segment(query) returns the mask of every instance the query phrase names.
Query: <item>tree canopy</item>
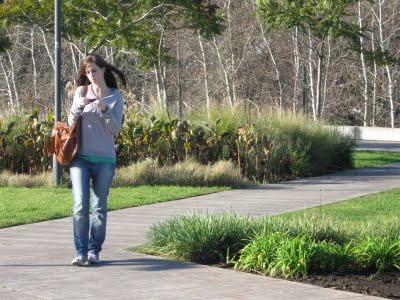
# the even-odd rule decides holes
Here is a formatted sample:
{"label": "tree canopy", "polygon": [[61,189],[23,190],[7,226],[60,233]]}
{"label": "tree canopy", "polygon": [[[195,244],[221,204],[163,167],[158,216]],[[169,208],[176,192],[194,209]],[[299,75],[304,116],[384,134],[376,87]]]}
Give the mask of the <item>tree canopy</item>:
{"label": "tree canopy", "polygon": [[[89,52],[97,50],[101,46],[105,45],[136,52],[142,59],[142,63],[146,64],[157,56],[159,52],[159,43],[162,30],[174,30],[184,28],[190,28],[194,29],[204,36],[209,37],[214,34],[219,34],[222,30],[222,23],[223,19],[218,13],[218,7],[207,0],[96,0],[89,1],[72,0],[62,0],[62,26],[63,38],[72,41],[81,41]],[[48,0],[4,0],[0,5],[0,19],[4,20],[6,25],[17,24],[24,24],[29,26],[36,25],[48,32],[54,31],[54,1]]]}
{"label": "tree canopy", "polygon": [[381,64],[385,64],[394,62],[393,57],[387,52],[382,52],[379,48],[374,51],[370,51],[364,47],[363,49],[360,44],[360,36],[365,34],[368,30],[366,27],[360,29],[358,24],[351,17],[355,13],[351,13],[351,7],[359,1],[357,0],[257,0],[257,13],[264,22],[267,29],[273,29],[286,28],[291,29],[296,27],[300,30],[308,34],[309,33],[314,37],[323,42],[329,37],[333,39],[342,38],[348,40],[348,44],[350,49],[357,52],[361,51],[365,54],[367,59]]}
{"label": "tree canopy", "polygon": [[291,28],[296,27],[301,30],[306,32],[309,30],[315,36],[321,38],[329,36],[334,37],[345,36],[354,39],[358,38],[359,29],[357,24],[346,21],[345,18],[350,15],[348,7],[359,0],[258,0],[258,14],[265,20],[265,24],[270,28],[277,28],[286,27]]}

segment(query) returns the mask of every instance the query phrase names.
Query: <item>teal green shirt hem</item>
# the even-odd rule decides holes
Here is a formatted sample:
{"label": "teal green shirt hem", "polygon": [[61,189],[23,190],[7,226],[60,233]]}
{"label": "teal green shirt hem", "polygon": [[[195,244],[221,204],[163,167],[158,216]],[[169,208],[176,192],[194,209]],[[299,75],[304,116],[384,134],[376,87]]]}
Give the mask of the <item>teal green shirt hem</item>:
{"label": "teal green shirt hem", "polygon": [[78,154],[78,157],[87,161],[94,163],[116,163],[116,158],[102,157],[91,155],[84,155]]}

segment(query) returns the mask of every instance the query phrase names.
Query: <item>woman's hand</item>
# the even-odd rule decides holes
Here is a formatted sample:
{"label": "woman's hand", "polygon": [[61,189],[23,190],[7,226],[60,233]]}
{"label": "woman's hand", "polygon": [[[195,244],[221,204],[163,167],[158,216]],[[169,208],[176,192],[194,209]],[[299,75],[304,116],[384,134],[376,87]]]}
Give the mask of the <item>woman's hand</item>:
{"label": "woman's hand", "polygon": [[101,99],[95,102],[97,102],[96,104],[97,108],[103,112],[103,113],[107,111],[108,107],[108,106],[105,102],[105,101]]}

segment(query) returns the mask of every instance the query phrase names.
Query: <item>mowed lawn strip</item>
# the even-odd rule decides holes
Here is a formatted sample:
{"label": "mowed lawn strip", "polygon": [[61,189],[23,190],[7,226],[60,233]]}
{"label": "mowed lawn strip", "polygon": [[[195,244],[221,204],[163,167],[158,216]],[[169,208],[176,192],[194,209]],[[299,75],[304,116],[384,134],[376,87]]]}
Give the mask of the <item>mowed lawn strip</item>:
{"label": "mowed lawn strip", "polygon": [[379,167],[380,166],[393,163],[400,162],[400,152],[394,152],[372,151],[355,151],[353,155],[354,161],[354,168],[358,168]]}
{"label": "mowed lawn strip", "polygon": [[400,216],[400,189],[393,189],[388,191],[376,193],[331,204],[316,207],[288,213],[278,216],[278,218],[301,218],[307,219],[320,217],[335,224],[340,224],[345,229],[350,231],[354,228],[364,229],[368,225],[380,225],[384,227],[399,224]]}
{"label": "mowed lawn strip", "polygon": [[[0,188],[0,228],[66,217],[72,215],[72,197],[70,189],[62,188],[3,188]],[[166,186],[141,186],[137,187],[126,187],[112,188],[110,192],[108,205],[109,210],[113,210],[144,205],[174,200],[212,193],[228,190],[230,187],[198,187]]]}

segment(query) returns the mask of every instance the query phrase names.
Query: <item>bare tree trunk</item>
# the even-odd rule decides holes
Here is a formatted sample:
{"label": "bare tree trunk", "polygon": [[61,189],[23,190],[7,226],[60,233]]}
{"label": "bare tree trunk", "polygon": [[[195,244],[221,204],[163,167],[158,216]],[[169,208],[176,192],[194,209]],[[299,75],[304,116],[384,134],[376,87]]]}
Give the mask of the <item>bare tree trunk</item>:
{"label": "bare tree trunk", "polygon": [[38,98],[37,85],[37,73],[35,56],[34,49],[34,27],[32,26],[30,33],[31,46],[29,50],[30,50],[31,54],[33,71],[33,93],[34,99],[36,102]]}
{"label": "bare tree trunk", "polygon": [[378,76],[377,64],[375,60],[373,63],[374,67],[373,76],[373,84],[372,103],[372,126],[375,126],[376,114],[376,108],[377,90],[377,74]]}
{"label": "bare tree trunk", "polygon": [[111,46],[110,49],[110,53],[111,51],[110,56],[110,63],[114,65],[115,64],[114,57],[115,52],[113,48]]}
{"label": "bare tree trunk", "polygon": [[[376,118],[376,109],[377,89],[377,83],[378,69],[377,64],[375,60],[373,60],[373,67],[372,88],[372,111],[371,122],[371,126],[375,126]],[[375,18],[372,18],[371,25],[371,48],[372,52],[375,52],[375,35],[373,30],[375,21]]]}
{"label": "bare tree trunk", "polygon": [[[280,72],[273,53],[266,35],[263,25],[258,16],[257,15],[257,20],[261,31],[262,37],[263,40],[266,46],[273,65],[276,79],[278,81],[279,95],[279,108],[282,109],[284,104],[283,103],[283,89],[282,85]],[[255,1],[253,1],[253,6],[255,10],[256,4],[255,6]],[[296,40],[297,38],[297,30],[296,32]]]}
{"label": "bare tree trunk", "polygon": [[227,18],[228,28],[229,40],[229,44],[230,58],[231,56],[230,63],[230,69],[232,70],[231,75],[230,81],[231,85],[231,94],[232,102],[235,103],[237,102],[236,91],[235,77],[236,69],[235,56],[233,51],[232,40],[232,32],[231,25],[232,23],[230,9],[231,4],[231,0],[228,0],[227,9]]}
{"label": "bare tree trunk", "polygon": [[230,106],[232,107],[234,106],[234,102],[232,90],[227,68],[223,62],[222,57],[217,44],[215,37],[214,38],[214,44],[216,51],[219,63],[223,72],[224,76],[225,86],[229,102]]}
{"label": "bare tree trunk", "polygon": [[163,106],[161,95],[160,81],[159,78],[158,70],[155,64],[154,67],[154,72],[156,84],[157,96],[157,98],[159,105]]}
{"label": "bare tree trunk", "polygon": [[78,65],[75,54],[75,51],[74,51],[72,43],[69,43],[70,47],[71,56],[75,72],[75,73],[78,72]]}
{"label": "bare tree trunk", "polygon": [[115,53],[113,48],[111,47],[108,48],[107,46],[104,47],[106,54],[106,60],[110,62],[109,63],[113,65],[114,63],[114,57]]}
{"label": "bare tree trunk", "polygon": [[166,69],[165,65],[162,64],[161,59],[161,48],[164,41],[164,29],[162,29],[162,33],[161,33],[159,46],[158,57],[158,70],[156,66],[154,66],[157,88],[158,101],[162,108],[166,111],[167,111],[166,90],[165,83]]}
{"label": "bare tree trunk", "polygon": [[395,126],[395,114],[393,96],[393,84],[392,77],[389,65],[386,65],[385,67],[387,76],[388,78],[388,94],[390,106],[390,111],[391,127],[394,128]]}
{"label": "bare tree trunk", "polygon": [[329,71],[331,59],[331,41],[328,35],[328,41],[327,43],[328,51],[326,59],[325,71],[324,78],[323,91],[321,99],[321,105],[320,103],[321,109],[320,117],[323,114],[325,106],[326,100],[327,90],[327,86]]}
{"label": "bare tree trunk", "polygon": [[178,101],[178,105],[179,119],[182,120],[183,118],[183,96],[182,91],[181,72],[181,65],[180,56],[179,41],[179,37],[177,37],[176,44],[177,51],[178,75],[178,96],[179,94]]}
{"label": "bare tree trunk", "polygon": [[262,36],[268,50],[273,66],[274,66],[275,76],[278,82],[279,94],[279,106],[281,110],[283,107],[283,90],[282,86],[280,73],[274,56],[271,48],[265,34],[261,24],[260,25],[262,32]]}
{"label": "bare tree trunk", "polygon": [[[387,77],[388,79],[388,94],[390,107],[390,111],[391,127],[394,128],[395,124],[395,114],[393,96],[393,84],[391,72],[390,68],[388,64],[386,64],[385,68]],[[379,0],[378,3],[379,8],[378,23],[379,31],[380,47],[383,54],[385,50],[385,48],[383,34],[383,28],[382,11],[382,7],[385,2],[385,0]]]}
{"label": "bare tree trunk", "polygon": [[55,66],[53,57],[52,53],[51,53],[47,42],[46,35],[43,29],[40,26],[40,28],[42,35],[45,48],[49,58],[52,66],[53,68],[53,70],[55,70]]}
{"label": "bare tree trunk", "polygon": [[160,76],[161,82],[162,100],[162,104],[164,109],[167,110],[167,99],[166,82],[166,67],[167,66],[164,65],[160,66]]}
{"label": "bare tree trunk", "polygon": [[20,106],[19,96],[16,84],[15,75],[13,60],[12,60],[10,52],[7,49],[7,53],[11,69],[11,80],[14,93],[15,99],[15,105]]}
{"label": "bare tree trunk", "polygon": [[110,59],[109,58],[108,46],[107,48],[107,46],[104,46],[106,60]]}
{"label": "bare tree trunk", "polygon": [[4,76],[7,87],[7,90],[9,98],[9,105],[14,111],[14,103],[12,89],[9,78],[9,74],[8,76],[3,62],[3,56],[0,55],[0,62]]}
{"label": "bare tree trunk", "polygon": [[314,92],[313,63],[313,46],[312,39],[310,31],[308,32],[309,42],[309,58],[308,56],[309,64],[309,69],[310,89],[312,106],[313,118],[315,120],[317,120],[317,109],[315,96]]}
{"label": "bare tree trunk", "polygon": [[294,79],[293,96],[293,113],[296,113],[297,104],[298,100],[298,86],[300,67],[300,56],[298,42],[298,28],[296,27],[292,37],[293,43],[293,53],[294,63],[295,75]]}
{"label": "bare tree trunk", "polygon": [[[364,108],[363,125],[365,128],[368,124],[367,120],[368,112],[368,83],[367,72],[363,51],[363,37],[361,34],[359,38],[360,42],[360,57],[364,82],[364,93],[363,91],[364,99]],[[363,20],[361,13],[361,0],[358,3],[358,14],[360,33],[364,24],[362,22]]]}
{"label": "bare tree trunk", "polygon": [[317,73],[316,92],[316,96],[315,101],[316,99],[316,116],[318,119],[321,115],[321,111],[322,105],[321,96],[322,88],[321,90],[322,82],[323,65],[322,61],[323,59],[322,54],[318,54],[317,59]]}
{"label": "bare tree trunk", "polygon": [[202,56],[202,62],[204,74],[204,82],[206,98],[207,115],[210,120],[211,114],[211,102],[209,93],[208,82],[208,77],[207,64],[205,52],[201,36],[198,32],[198,38],[201,52]]}

